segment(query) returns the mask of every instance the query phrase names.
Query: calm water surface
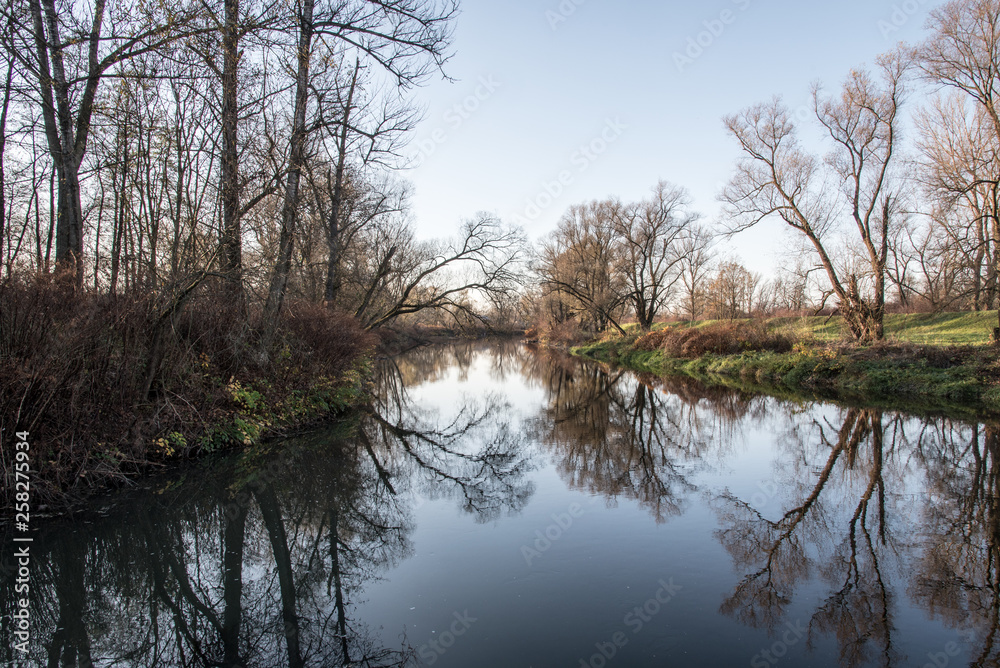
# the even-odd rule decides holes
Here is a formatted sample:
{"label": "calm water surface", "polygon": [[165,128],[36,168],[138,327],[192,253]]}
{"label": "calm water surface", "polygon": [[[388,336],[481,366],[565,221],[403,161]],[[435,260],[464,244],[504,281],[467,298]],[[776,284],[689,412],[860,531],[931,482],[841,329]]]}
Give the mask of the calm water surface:
{"label": "calm water surface", "polygon": [[[379,402],[353,423],[255,451],[199,463],[116,496],[79,520],[40,527],[32,550],[32,655],[26,666],[412,666],[505,667],[746,666],[996,666],[1000,655],[1000,427],[777,399],[642,377],[511,343],[482,343],[420,350],[384,365],[378,374]],[[9,573],[1,579],[4,637],[9,639],[14,583]],[[4,641],[4,660],[19,659]]]}

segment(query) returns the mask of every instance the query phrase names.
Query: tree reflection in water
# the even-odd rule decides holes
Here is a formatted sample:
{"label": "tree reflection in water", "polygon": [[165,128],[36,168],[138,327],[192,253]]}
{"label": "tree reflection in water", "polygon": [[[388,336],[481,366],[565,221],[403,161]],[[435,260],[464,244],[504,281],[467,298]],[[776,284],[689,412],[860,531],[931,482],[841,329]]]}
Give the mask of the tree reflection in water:
{"label": "tree reflection in water", "polygon": [[817,579],[827,591],[808,618],[809,643],[820,634],[836,637],[842,666],[902,666],[916,661],[894,644],[898,598],[907,596],[960,632],[973,630],[979,644],[972,666],[996,666],[1000,661],[1000,426],[971,426],[941,418],[919,419],[858,408],[833,409],[757,397],[681,379],[662,380],[591,364],[547,351],[537,351],[527,362],[528,372],[548,390],[548,406],[537,422],[569,484],[614,500],[622,496],[639,502],[659,523],[683,512],[692,495],[696,469],[712,458],[723,462],[749,427],[763,426],[781,448],[771,484],[783,506],[780,513],[756,506],[728,491],[710,493],[721,525],[716,535],[743,577],[722,603],[719,611],[749,626],[776,632],[784,626],[798,586]]}
{"label": "tree reflection in water", "polygon": [[[30,657],[33,665],[64,666],[118,665],[133,666],[403,666],[413,661],[414,651],[403,637],[395,648],[383,646],[376,631],[351,617],[351,609],[365,585],[410,554],[414,484],[430,496],[455,498],[480,522],[522,508],[533,491],[524,475],[532,468],[507,406],[495,398],[466,406],[444,427],[409,404],[404,374],[432,374],[439,361],[429,359],[406,370],[389,363],[380,374],[383,393],[363,417],[336,433],[322,434],[212,462],[189,475],[170,480],[151,493],[135,495],[82,528],[63,524],[36,539],[33,550],[32,626],[39,637]],[[13,581],[5,576],[0,589],[8,616],[13,610]],[[7,661],[18,659],[7,644]]]}
{"label": "tree reflection in water", "polygon": [[1000,426],[988,423],[957,434],[945,427],[927,431],[918,442],[919,454],[926,467],[928,498],[922,519],[926,544],[911,583],[913,593],[927,609],[955,628],[975,630],[977,643],[972,666],[994,666],[1000,664],[1000,649],[997,636],[1000,631]]}
{"label": "tree reflection in water", "polygon": [[730,431],[739,419],[759,419],[763,399],[731,390],[711,389],[684,379],[658,379],[650,375],[639,375],[588,363],[550,351],[537,351],[530,359],[534,367],[528,371],[547,388],[548,405],[536,421],[541,439],[550,446],[560,470],[571,486],[604,496],[611,502],[620,497],[635,500],[660,523],[683,512],[686,504],[697,488],[691,481],[692,474],[702,465],[708,452],[717,457],[732,441]]}
{"label": "tree reflection in water", "polygon": [[[628,499],[662,524],[707,499],[719,522],[715,537],[737,570],[737,581],[721,602],[720,612],[754,628],[777,632],[807,608],[808,643],[835,638],[841,666],[924,664],[903,646],[904,614],[918,607],[971,640],[973,666],[1000,664],[1000,427],[994,424],[972,426],[938,418],[917,419],[870,409],[798,404],[685,381],[640,376],[507,342],[478,342],[413,351],[378,368],[378,397],[363,415],[337,430],[204,463],[128,495],[81,524],[62,523],[40,533],[32,547],[31,609],[34,638],[29,666],[404,666],[415,662],[414,651],[398,629],[371,629],[356,614],[364,588],[411,554],[417,498],[447,499],[483,523],[523,510],[535,491],[529,476],[540,454],[547,454],[568,486],[606,498],[609,506]],[[498,382],[511,377],[543,391],[537,413],[526,420],[510,406],[510,397],[475,388],[475,396],[434,411],[415,397],[425,383],[487,377]],[[773,458],[766,503],[745,499],[708,481],[715,475],[747,484],[747,473],[731,474],[732,462],[745,454],[750,432],[763,434],[766,456]],[[9,568],[0,580],[0,603],[6,637],[16,596]],[[0,659],[18,660],[10,643],[5,644]]]}
{"label": "tree reflection in water", "polygon": [[[782,513],[771,515],[728,492],[717,496],[716,503],[722,527],[716,534],[744,577],[720,609],[750,626],[776,630],[785,622],[797,586],[818,574],[827,589],[821,604],[810,614],[809,633],[833,634],[838,641],[841,666],[906,665],[910,659],[895,645],[897,599],[908,594],[958,630],[974,629],[982,647],[974,666],[996,665],[998,657],[995,647],[1000,591],[997,586],[996,477],[996,427],[969,427],[942,419],[914,420],[873,410],[841,409],[839,423],[813,421],[810,428],[795,427],[785,435],[793,451],[782,457],[775,479],[787,498]],[[923,487],[928,493],[913,494]]]}

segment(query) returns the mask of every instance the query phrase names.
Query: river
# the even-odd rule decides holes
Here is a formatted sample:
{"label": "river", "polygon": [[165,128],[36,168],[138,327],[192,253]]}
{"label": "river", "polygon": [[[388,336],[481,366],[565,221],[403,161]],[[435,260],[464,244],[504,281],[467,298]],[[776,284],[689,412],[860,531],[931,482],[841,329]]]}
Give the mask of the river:
{"label": "river", "polygon": [[[1000,651],[1000,428],[996,425],[770,397],[633,374],[512,342],[482,342],[420,349],[378,366],[377,399],[370,410],[346,422],[300,437],[179,467],[100,500],[77,518],[38,524],[31,548],[29,658],[4,641],[2,659],[34,666],[399,666],[565,668],[648,666],[994,666]],[[4,639],[11,639],[17,570],[6,557],[1,582]]]}

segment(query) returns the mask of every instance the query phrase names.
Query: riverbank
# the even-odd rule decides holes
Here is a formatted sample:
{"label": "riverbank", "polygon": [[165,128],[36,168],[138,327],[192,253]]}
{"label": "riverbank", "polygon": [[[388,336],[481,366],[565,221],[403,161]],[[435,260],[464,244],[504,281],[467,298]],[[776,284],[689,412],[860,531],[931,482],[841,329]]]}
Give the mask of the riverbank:
{"label": "riverbank", "polygon": [[110,295],[78,291],[45,277],[20,277],[0,283],[0,466],[3,481],[1,521],[14,515],[18,493],[27,494],[34,515],[62,515],[87,506],[94,496],[134,484],[141,477],[183,461],[246,448],[336,421],[369,402],[376,359],[410,349],[482,334],[437,327],[411,326],[367,332],[352,316],[303,301],[288,301],[274,326],[266,328],[259,308],[238,304],[217,286],[205,285],[184,295]]}
{"label": "riverbank", "polygon": [[79,291],[44,277],[28,277],[0,282],[0,423],[3,517],[13,514],[17,492],[28,496],[34,514],[63,514],[85,504],[93,495],[132,484],[137,478],[174,462],[247,446],[292,433],[343,414],[364,401],[380,336],[363,330],[353,318],[310,303],[290,302],[274,326],[264,328],[260,312],[235,301],[222,290],[209,285],[178,295],[109,295]]}
{"label": "riverbank", "polygon": [[[785,322],[773,321],[766,324],[766,330],[778,338],[776,345],[733,352],[703,352],[680,356],[668,340],[657,346],[667,335],[665,330],[644,337],[637,333],[604,338],[571,349],[574,355],[661,376],[684,375],[705,382],[794,398],[821,398],[888,408],[913,409],[965,417],[1000,417],[1000,363],[995,345],[926,345],[897,340],[864,346],[837,340],[797,339],[781,332]],[[938,337],[970,337],[970,333],[949,330],[945,319],[937,318]],[[672,327],[678,337],[687,324]],[[697,327],[706,331],[716,325],[700,323]],[[968,318],[955,317],[954,321],[968,324]]]}

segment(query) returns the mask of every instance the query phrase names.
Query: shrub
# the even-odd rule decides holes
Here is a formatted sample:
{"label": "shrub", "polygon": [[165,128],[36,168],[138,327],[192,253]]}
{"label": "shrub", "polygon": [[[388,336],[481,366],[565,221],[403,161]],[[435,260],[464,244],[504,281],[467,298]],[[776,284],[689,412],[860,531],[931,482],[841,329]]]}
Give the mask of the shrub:
{"label": "shrub", "polygon": [[329,310],[318,304],[302,301],[295,301],[288,304],[282,315],[282,330],[286,333],[284,350],[299,365],[309,369],[312,375],[324,375],[336,377],[344,373],[365,350],[376,345],[377,339],[373,333],[364,330],[355,318],[343,312]]}
{"label": "shrub", "polygon": [[709,325],[702,328],[685,328],[668,330],[662,340],[662,349],[667,356],[679,358],[694,358],[709,354],[730,355],[754,351],[788,352],[792,350],[794,343],[788,336],[768,331],[764,323],[754,322],[728,322]]}
{"label": "shrub", "polygon": [[673,330],[669,329],[662,329],[649,332],[639,337],[635,342],[634,347],[638,350],[645,352],[651,352],[662,348],[668,339]]}
{"label": "shrub", "polygon": [[539,340],[544,343],[557,346],[570,347],[583,343],[587,338],[582,331],[578,321],[575,319],[570,319],[560,323],[549,323],[533,328],[533,333],[537,335]]}
{"label": "shrub", "polygon": [[[62,506],[141,470],[152,462],[259,437],[275,422],[286,423],[315,414],[322,406],[335,405],[344,384],[356,385],[355,361],[376,343],[350,316],[305,303],[290,303],[282,316],[273,344],[264,351],[255,326],[260,316],[232,303],[220,286],[202,285],[171,319],[160,318],[173,299],[170,294],[126,294],[112,296],[80,290],[46,276],[17,276],[0,283],[0,433],[5,440],[16,431],[30,431],[32,470],[39,472],[31,486],[37,503]],[[5,481],[4,506],[11,509],[12,462],[4,457],[0,464]],[[164,323],[160,337],[153,336],[158,324]]]}

